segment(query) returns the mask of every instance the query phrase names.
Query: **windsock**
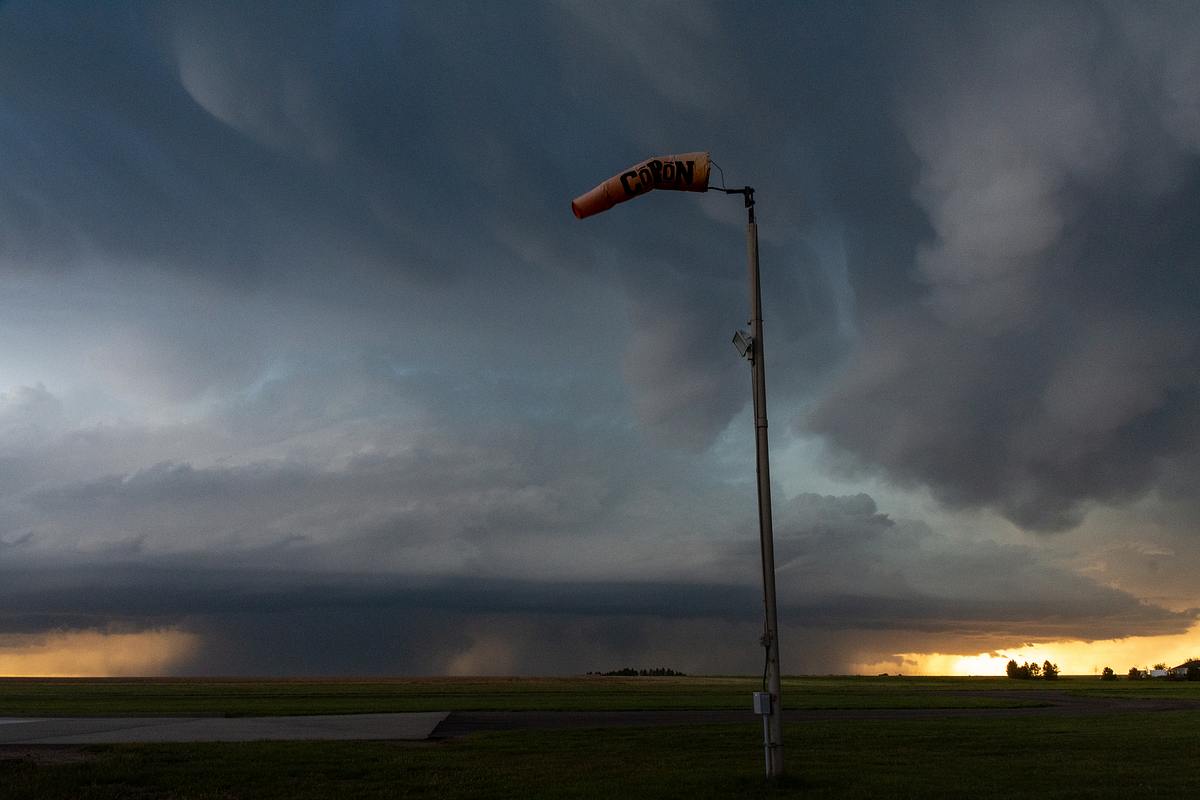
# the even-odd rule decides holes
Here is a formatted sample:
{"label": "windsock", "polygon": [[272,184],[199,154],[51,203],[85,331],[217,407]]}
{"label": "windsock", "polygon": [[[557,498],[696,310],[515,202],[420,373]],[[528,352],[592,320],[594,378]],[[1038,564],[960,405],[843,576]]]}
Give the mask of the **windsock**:
{"label": "windsock", "polygon": [[704,151],[651,158],[638,164],[619,174],[614,176],[572,201],[572,211],[577,218],[581,219],[601,212],[653,189],[663,189],[702,192],[707,191],[710,165],[709,154]]}

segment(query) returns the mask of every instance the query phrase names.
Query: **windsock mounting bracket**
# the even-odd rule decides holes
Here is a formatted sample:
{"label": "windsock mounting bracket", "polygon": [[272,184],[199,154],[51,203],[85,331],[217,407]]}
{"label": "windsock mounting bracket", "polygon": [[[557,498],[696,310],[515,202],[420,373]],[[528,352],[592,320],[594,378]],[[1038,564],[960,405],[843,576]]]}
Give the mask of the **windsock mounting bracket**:
{"label": "windsock mounting bracket", "polygon": [[755,222],[754,205],[755,207],[754,191],[754,187],[746,186],[741,188],[727,188],[721,187],[716,189],[727,194],[740,194],[744,196],[745,207],[748,211],[749,219],[751,223]]}

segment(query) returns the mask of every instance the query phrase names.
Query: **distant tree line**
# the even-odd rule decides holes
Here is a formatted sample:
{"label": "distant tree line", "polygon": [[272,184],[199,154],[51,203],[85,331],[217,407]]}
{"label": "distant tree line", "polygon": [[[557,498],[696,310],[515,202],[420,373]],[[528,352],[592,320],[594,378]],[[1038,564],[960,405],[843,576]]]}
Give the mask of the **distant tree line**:
{"label": "distant tree line", "polygon": [[669,668],[635,669],[627,667],[621,669],[604,672],[598,672],[588,671],[586,675],[605,676],[636,677],[679,677],[686,676],[686,674]]}
{"label": "distant tree line", "polygon": [[1057,679],[1059,672],[1059,666],[1046,659],[1042,665],[1035,663],[1025,663],[1019,666],[1013,659],[1007,663],[1006,672],[1009,678],[1025,680],[1041,678],[1047,680]]}

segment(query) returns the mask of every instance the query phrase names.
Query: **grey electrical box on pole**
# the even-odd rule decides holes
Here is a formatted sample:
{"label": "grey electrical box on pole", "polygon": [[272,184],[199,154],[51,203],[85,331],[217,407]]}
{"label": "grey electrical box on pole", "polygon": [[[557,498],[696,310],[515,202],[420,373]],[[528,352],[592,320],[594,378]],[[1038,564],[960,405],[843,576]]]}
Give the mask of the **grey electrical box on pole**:
{"label": "grey electrical box on pole", "polygon": [[753,708],[756,715],[763,716],[763,733],[765,768],[767,776],[771,776],[772,765],[770,729],[769,718],[772,713],[772,701],[770,692],[763,691],[753,693]]}

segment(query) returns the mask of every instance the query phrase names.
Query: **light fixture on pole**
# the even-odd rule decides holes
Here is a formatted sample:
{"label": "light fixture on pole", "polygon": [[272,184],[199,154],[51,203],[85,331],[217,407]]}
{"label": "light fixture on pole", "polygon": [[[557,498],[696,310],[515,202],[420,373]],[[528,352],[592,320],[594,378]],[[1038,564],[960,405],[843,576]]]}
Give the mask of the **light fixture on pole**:
{"label": "light fixture on pole", "polygon": [[[747,241],[750,305],[750,332],[736,331],[732,341],[740,355],[751,362],[760,541],[764,602],[764,628],[761,643],[765,650],[764,690],[754,694],[753,711],[763,716],[765,769],[768,777],[777,777],[783,774],[781,685],[771,502],[761,295],[754,189],[748,186],[736,190],[722,186],[713,190],[743,196],[748,215]],[[710,157],[706,151],[648,159],[612,177],[572,202],[572,212],[580,219],[596,214],[653,189],[661,189],[703,192],[708,191]]]}
{"label": "light fixture on pole", "polygon": [[753,361],[753,339],[747,332],[738,329],[734,334],[732,341],[740,356],[749,360]]}

